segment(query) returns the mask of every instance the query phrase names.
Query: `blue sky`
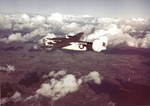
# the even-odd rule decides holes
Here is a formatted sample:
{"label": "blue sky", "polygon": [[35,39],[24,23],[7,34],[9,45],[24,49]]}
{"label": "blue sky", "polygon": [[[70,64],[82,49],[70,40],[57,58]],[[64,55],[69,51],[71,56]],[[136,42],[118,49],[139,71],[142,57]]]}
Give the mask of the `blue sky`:
{"label": "blue sky", "polygon": [[137,17],[150,18],[150,0],[0,0],[0,12],[9,13],[30,13],[39,14],[50,15],[48,14],[59,12],[57,13],[68,14],[79,15],[88,14],[92,16],[105,17],[123,17],[121,18]]}

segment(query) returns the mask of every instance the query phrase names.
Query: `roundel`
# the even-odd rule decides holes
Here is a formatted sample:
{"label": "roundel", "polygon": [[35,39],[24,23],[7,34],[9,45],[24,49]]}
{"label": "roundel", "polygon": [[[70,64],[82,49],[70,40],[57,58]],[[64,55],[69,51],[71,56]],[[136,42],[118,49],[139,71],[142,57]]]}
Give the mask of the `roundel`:
{"label": "roundel", "polygon": [[84,49],[84,46],[81,44],[79,44],[79,48],[82,49]]}

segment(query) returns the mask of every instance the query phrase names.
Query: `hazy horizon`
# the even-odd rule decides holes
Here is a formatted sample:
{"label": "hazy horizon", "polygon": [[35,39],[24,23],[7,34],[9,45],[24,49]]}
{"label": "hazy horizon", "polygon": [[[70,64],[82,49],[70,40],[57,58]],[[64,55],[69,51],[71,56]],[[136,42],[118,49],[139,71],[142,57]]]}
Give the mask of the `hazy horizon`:
{"label": "hazy horizon", "polygon": [[68,14],[79,15],[84,15],[84,14],[96,17],[104,17],[123,18],[132,18],[132,17],[136,18],[140,17],[141,18],[149,18],[150,16],[149,12],[150,8],[149,6],[150,2],[149,0],[79,0],[74,1],[72,0],[60,0],[62,1],[56,0],[16,0],[10,1],[12,0],[1,0],[0,3],[0,13],[20,13],[35,14],[48,15],[54,13]]}

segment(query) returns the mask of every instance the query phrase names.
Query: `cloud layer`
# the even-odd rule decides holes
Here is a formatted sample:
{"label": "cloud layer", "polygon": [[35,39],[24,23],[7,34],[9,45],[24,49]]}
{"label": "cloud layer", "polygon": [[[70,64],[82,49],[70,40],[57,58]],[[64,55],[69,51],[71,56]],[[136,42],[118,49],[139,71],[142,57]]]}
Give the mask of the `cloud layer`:
{"label": "cloud layer", "polygon": [[45,78],[49,79],[49,78],[51,79],[47,82],[42,84],[40,88],[35,92],[39,95],[40,95],[48,97],[53,101],[57,100],[62,97],[63,97],[69,93],[71,93],[77,91],[83,82],[87,82],[92,81],[97,84],[100,84],[102,79],[102,78],[98,72],[94,71],[89,73],[88,75],[82,76],[80,78],[76,78],[75,75],[71,74],[67,74],[67,71],[66,70],[62,70],[57,72],[51,71],[48,75],[44,75],[43,78]]}
{"label": "cloud layer", "polygon": [[108,44],[111,47],[123,45],[126,46],[145,48],[149,48],[150,46],[150,20],[146,19],[136,18],[129,19],[109,18],[101,18],[84,15],[80,16],[68,15],[63,15],[58,13],[54,13],[49,16],[45,16],[37,15],[33,16],[26,14],[7,15],[1,14],[0,17],[0,31],[2,32],[7,30],[8,31],[12,33],[6,34],[8,33],[3,34],[3,32],[0,36],[0,41],[6,42],[8,43],[12,41],[20,41],[24,42],[29,41],[38,41],[43,38],[47,36],[58,37],[66,37],[64,36],[68,34],[72,35],[75,34],[79,32],[85,32],[84,37],[80,40],[88,41],[92,41],[97,38],[98,38],[102,35],[107,36],[109,41]]}
{"label": "cloud layer", "polygon": [[0,99],[0,104],[5,104],[9,102],[17,102],[22,101],[26,102],[32,100],[36,100],[42,96],[45,97],[47,97],[51,102],[52,103],[57,100],[65,96],[70,93],[72,93],[76,91],[81,87],[83,83],[87,83],[88,82],[98,84],[98,85],[101,84],[102,79],[103,79],[101,75],[96,71],[91,71],[89,74],[85,75],[80,75],[80,76],[68,73],[67,70],[61,70],[59,71],[51,71],[47,74],[45,74],[43,75],[43,79],[40,87],[35,90],[33,95],[30,95],[27,97],[20,92],[16,90],[16,92],[14,92],[14,94],[8,97],[7,96]]}

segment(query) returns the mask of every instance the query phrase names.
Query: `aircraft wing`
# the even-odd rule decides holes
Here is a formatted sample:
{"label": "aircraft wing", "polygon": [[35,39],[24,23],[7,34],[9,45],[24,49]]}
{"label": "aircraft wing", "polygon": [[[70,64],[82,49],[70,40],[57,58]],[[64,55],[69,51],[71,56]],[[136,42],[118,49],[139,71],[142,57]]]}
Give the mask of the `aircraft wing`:
{"label": "aircraft wing", "polygon": [[[68,38],[57,38],[59,39],[55,38],[49,40],[54,40],[54,42],[56,43],[48,43],[53,46],[50,47],[55,48],[60,48],[71,45],[70,43],[73,42],[78,42],[84,33],[82,32],[81,32],[77,34]],[[58,41],[55,42],[56,39]]]}
{"label": "aircraft wing", "polygon": [[71,38],[65,39],[70,42],[75,42],[79,41],[82,36],[82,35],[85,33],[81,32],[75,35],[70,37]]}
{"label": "aircraft wing", "polygon": [[55,45],[54,43],[54,48],[61,48],[67,46],[71,45],[70,44],[70,42],[78,42],[84,33],[82,32],[81,32],[77,34],[73,36],[72,36],[69,38],[63,39],[59,41],[61,42],[57,42]]}

